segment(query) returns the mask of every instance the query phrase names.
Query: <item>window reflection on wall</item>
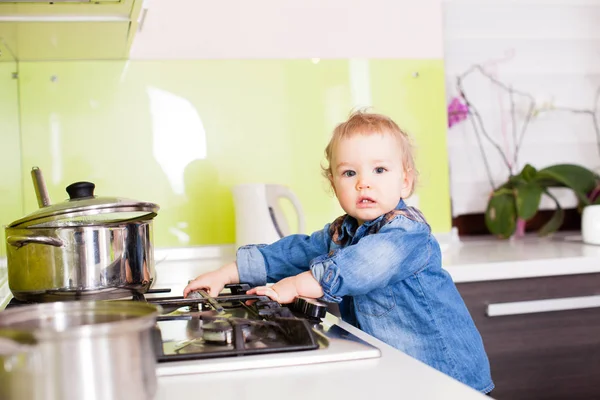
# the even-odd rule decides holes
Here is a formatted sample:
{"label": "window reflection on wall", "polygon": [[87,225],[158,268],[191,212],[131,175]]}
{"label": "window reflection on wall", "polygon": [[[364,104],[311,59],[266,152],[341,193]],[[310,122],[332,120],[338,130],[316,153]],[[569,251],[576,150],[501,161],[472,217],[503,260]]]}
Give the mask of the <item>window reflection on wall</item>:
{"label": "window reflection on wall", "polygon": [[50,149],[52,160],[52,183],[59,186],[62,182],[63,176],[63,155],[61,149],[61,132],[62,128],[59,113],[53,112],[50,115],[49,127],[50,125],[50,143],[51,147]]}
{"label": "window reflection on wall", "polygon": [[207,155],[206,135],[202,121],[194,105],[186,99],[167,91],[152,87],[147,87],[151,115],[153,143],[153,156],[164,172],[175,194],[183,195],[185,191],[184,184],[184,168],[194,160],[205,159]]}

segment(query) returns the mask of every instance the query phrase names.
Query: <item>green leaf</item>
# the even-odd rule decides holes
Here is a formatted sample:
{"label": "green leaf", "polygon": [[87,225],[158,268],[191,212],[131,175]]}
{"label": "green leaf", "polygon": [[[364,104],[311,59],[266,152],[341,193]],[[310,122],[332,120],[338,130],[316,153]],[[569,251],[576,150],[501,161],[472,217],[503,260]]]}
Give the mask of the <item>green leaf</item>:
{"label": "green leaf", "polygon": [[524,177],[520,174],[516,175],[510,176],[506,184],[505,183],[505,187],[514,187],[514,186],[522,184],[526,184],[527,182]]}
{"label": "green leaf", "polygon": [[503,238],[507,238],[511,236],[515,230],[517,214],[516,209],[515,198],[512,193],[503,192],[499,194],[495,193],[492,196],[489,201],[485,215],[485,222],[490,232]]}
{"label": "green leaf", "polygon": [[518,217],[525,220],[528,220],[534,216],[538,211],[543,188],[535,183],[530,183],[518,186],[515,190],[516,192],[516,205]]}
{"label": "green leaf", "polygon": [[535,179],[541,186],[550,187],[566,187],[571,188],[580,201],[585,204],[589,204],[589,201],[585,195],[593,190],[596,185],[598,175],[586,168],[577,165],[567,164],[559,164],[539,170]]}
{"label": "green leaf", "polygon": [[518,174],[512,175],[495,190],[488,203],[485,217],[486,225],[491,233],[506,238],[512,235],[516,227],[517,218],[525,220],[531,219],[538,211],[542,193],[545,193],[553,199],[556,204],[557,208],[550,220],[539,230],[539,235],[547,235],[559,229],[564,220],[564,212],[556,199],[547,189],[554,187],[565,187],[571,189],[578,199],[580,207],[590,204],[591,199],[596,204],[600,204],[600,197],[588,199],[589,195],[594,193],[594,188],[600,184],[600,175],[582,166],[571,164],[561,164],[550,166],[537,171],[533,166],[527,163]]}
{"label": "green leaf", "polygon": [[523,178],[525,181],[530,182],[534,180],[537,174],[537,170],[532,166],[530,164],[526,164],[520,174]]}
{"label": "green leaf", "polygon": [[506,183],[498,188],[505,188],[507,187],[512,188],[519,185],[524,185],[534,180],[537,174],[537,170],[528,163],[522,170],[522,171],[515,175],[511,175],[508,179]]}
{"label": "green leaf", "polygon": [[506,187],[502,187],[496,190],[495,190],[492,196],[507,195],[514,196],[514,189]]}
{"label": "green leaf", "polygon": [[551,194],[547,190],[543,192],[553,199],[556,204],[556,209],[550,220],[539,229],[538,234],[540,236],[545,236],[550,234],[558,230],[562,224],[564,220],[564,212],[556,198]]}

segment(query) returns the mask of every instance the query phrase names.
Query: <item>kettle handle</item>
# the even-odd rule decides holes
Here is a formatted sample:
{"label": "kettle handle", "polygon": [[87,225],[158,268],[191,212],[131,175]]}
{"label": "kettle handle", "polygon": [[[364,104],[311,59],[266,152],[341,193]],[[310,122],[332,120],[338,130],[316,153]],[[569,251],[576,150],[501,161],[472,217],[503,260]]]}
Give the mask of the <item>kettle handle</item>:
{"label": "kettle handle", "polygon": [[274,199],[278,197],[282,197],[286,198],[291,202],[295,209],[297,217],[298,229],[298,233],[304,234],[306,230],[305,221],[305,216],[299,199],[288,187],[280,185],[267,185],[269,192],[270,197]]}

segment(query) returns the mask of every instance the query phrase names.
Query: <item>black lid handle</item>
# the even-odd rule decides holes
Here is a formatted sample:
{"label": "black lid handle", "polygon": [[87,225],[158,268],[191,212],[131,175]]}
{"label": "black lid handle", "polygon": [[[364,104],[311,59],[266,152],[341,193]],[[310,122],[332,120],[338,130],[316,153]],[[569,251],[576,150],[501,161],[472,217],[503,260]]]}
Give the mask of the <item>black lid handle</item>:
{"label": "black lid handle", "polygon": [[95,184],[90,182],[76,182],[66,187],[66,190],[69,195],[70,200],[74,200],[86,198],[94,197]]}

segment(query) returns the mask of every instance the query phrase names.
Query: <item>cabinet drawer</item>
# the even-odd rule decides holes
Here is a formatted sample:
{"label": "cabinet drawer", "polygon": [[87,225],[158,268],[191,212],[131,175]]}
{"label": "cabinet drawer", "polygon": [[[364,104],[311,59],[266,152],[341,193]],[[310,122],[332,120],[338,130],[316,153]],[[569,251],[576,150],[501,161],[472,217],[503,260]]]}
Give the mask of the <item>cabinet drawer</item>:
{"label": "cabinet drawer", "polygon": [[583,296],[600,295],[600,273],[584,274],[521,279],[462,283],[457,284],[465,302],[470,303],[485,302],[486,304],[508,302],[575,297]]}
{"label": "cabinet drawer", "polygon": [[[593,306],[593,301],[600,293],[600,274],[584,274],[578,275],[456,284],[481,334],[490,360],[492,375],[497,387],[492,396],[498,399],[581,399],[600,398],[600,307]],[[574,308],[557,311],[530,312],[532,308],[545,304],[555,304],[560,309],[561,302],[571,303]],[[503,307],[516,304],[517,312],[513,313],[489,315],[492,306]]]}
{"label": "cabinet drawer", "polygon": [[491,317],[501,315],[522,314],[529,313],[600,307],[600,274],[582,274],[576,275],[482,282],[464,283],[457,285],[465,301],[470,308],[474,307],[479,312],[483,304],[485,314]]}

